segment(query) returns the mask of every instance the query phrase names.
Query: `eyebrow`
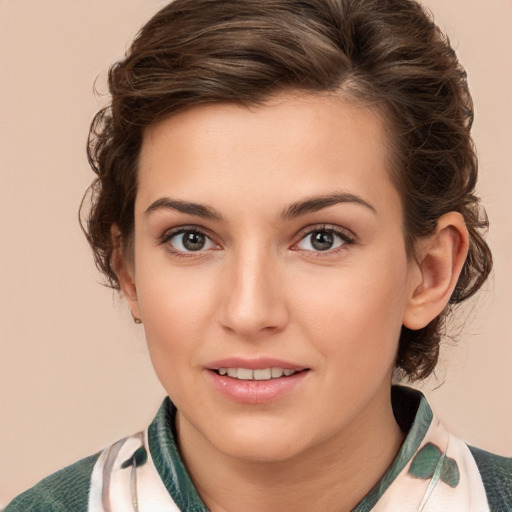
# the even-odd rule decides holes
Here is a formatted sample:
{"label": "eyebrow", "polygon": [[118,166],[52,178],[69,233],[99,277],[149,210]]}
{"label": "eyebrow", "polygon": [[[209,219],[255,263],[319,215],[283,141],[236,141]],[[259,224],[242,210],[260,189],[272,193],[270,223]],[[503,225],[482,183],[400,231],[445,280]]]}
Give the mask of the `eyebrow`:
{"label": "eyebrow", "polygon": [[[316,212],[331,206],[342,203],[354,203],[365,207],[377,215],[376,209],[369,203],[360,197],[351,193],[341,192],[336,193],[323,196],[313,197],[293,203],[286,208],[279,214],[278,218],[282,221],[290,220],[307,214]],[[211,220],[223,221],[225,217],[213,207],[193,202],[164,197],[153,202],[145,211],[145,215],[147,216],[156,211],[163,209],[169,209]]]}
{"label": "eyebrow", "polygon": [[212,207],[192,202],[167,198],[160,198],[151,204],[145,211],[145,215],[147,216],[156,211],[162,209],[170,209],[208,219],[222,221],[223,217],[217,210]]}
{"label": "eyebrow", "polygon": [[289,206],[280,214],[279,218],[282,220],[288,220],[296,218],[303,215],[316,212],[328,207],[341,203],[354,203],[365,207],[377,215],[377,210],[369,203],[360,197],[351,193],[341,192],[336,193],[323,196],[313,197],[294,203]]}

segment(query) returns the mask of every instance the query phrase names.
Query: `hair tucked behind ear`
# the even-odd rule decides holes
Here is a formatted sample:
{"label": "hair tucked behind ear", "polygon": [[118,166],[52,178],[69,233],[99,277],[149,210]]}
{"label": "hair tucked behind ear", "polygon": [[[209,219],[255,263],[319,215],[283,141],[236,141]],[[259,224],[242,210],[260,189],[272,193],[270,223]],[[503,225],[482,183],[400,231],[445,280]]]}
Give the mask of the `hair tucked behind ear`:
{"label": "hair tucked behind ear", "polygon": [[451,307],[475,293],[486,279],[491,269],[491,254],[481,234],[487,228],[487,219],[475,194],[477,162],[470,135],[473,111],[465,73],[447,39],[416,0],[175,0],[159,12],[142,28],[124,59],[114,65],[109,72],[110,106],[98,113],[91,126],[88,155],[97,178],[90,188],[90,209],[84,229],[93,250],[98,268],[103,272],[109,285],[118,289],[119,284],[112,258],[114,243],[111,234],[112,225],[118,225],[126,253],[133,236],[138,157],[145,129],[155,122],[192,106],[218,102],[257,104],[284,90],[295,90],[307,92],[340,91],[347,97],[379,109],[389,124],[393,150],[391,175],[403,201],[405,238],[409,256],[413,257],[415,240],[434,232],[437,219],[449,211],[461,212],[471,235],[469,254],[449,306],[443,314],[418,332],[403,328],[397,361],[397,370],[412,380],[427,377],[436,365],[445,318]]}

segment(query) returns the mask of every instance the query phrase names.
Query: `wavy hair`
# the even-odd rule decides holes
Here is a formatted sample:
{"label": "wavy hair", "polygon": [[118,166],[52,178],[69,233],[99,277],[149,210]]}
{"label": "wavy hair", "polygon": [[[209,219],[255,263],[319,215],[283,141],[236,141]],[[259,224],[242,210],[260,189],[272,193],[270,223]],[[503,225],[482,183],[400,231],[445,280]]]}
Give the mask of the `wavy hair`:
{"label": "wavy hair", "polygon": [[[421,330],[402,329],[396,363],[397,372],[411,380],[426,378],[437,363],[445,320],[452,307],[474,294],[486,279],[492,267],[491,253],[482,235],[489,223],[475,193],[478,164],[470,133],[473,117],[472,100],[467,86],[466,75],[446,37],[435,24],[431,15],[414,0],[176,0],[160,11],[142,28],[124,58],[112,66],[109,72],[110,104],[96,115],[90,129],[88,148],[89,161],[97,176],[82,203],[83,228],[94,253],[96,263],[110,287],[120,289],[112,256],[117,242],[129,249],[132,242],[139,153],[146,128],[156,122],[193,106],[222,102],[250,105],[261,104],[277,93],[288,90],[310,93],[342,91],[349,98],[380,109],[389,124],[393,149],[392,179],[400,194],[404,213],[404,236],[409,257],[414,257],[414,241],[433,232],[439,217],[452,210],[464,216],[470,239],[469,254],[446,310]],[[116,224],[120,231],[120,241],[112,240],[111,229]]]}

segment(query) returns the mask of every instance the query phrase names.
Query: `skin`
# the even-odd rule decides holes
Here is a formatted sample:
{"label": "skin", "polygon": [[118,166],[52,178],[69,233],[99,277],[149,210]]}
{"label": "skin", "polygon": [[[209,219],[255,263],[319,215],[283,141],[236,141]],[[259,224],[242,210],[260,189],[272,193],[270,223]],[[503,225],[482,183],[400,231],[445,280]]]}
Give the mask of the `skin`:
{"label": "skin", "polygon": [[[180,451],[205,504],[213,511],[310,511],[312,505],[323,511],[349,510],[366,494],[391,463],[404,439],[391,411],[390,388],[401,326],[421,328],[442,310],[453,289],[467,250],[467,235],[462,218],[454,212],[441,218],[435,235],[418,242],[419,261],[408,260],[402,230],[403,213],[400,198],[388,175],[387,131],[378,112],[365,109],[336,96],[287,94],[280,95],[263,106],[250,108],[227,104],[195,107],[148,128],[142,147],[135,212],[134,255],[128,259],[117,253],[118,273],[132,314],[143,321],[151,358],[159,379],[177,407]],[[309,369],[297,385],[277,399],[258,404],[236,403],[211,385],[209,363],[227,357],[250,359],[272,357]],[[345,193],[341,202],[286,218],[282,215],[293,203]],[[173,228],[196,228],[207,236],[201,249],[192,251],[183,245],[183,234],[173,234]],[[215,210],[221,220],[177,210],[171,201],[190,201]],[[319,251],[313,237],[330,235],[333,246]]]}

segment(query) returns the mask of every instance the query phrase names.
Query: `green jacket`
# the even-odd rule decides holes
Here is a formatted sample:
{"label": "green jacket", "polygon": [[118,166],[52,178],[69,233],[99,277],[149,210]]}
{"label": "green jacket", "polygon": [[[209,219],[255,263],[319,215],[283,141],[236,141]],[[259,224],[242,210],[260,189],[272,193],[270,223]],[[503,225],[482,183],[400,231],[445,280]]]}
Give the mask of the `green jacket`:
{"label": "green jacket", "polygon": [[[394,387],[392,393],[393,408],[398,423],[408,434],[396,458],[378,483],[353,510],[353,512],[406,510],[426,512],[503,512],[512,511],[512,458],[502,457],[468,446],[448,432],[433,415],[425,398],[420,392],[404,387]],[[149,427],[144,431],[121,440],[97,454],[82,460],[46,478],[11,502],[4,512],[107,512],[149,510],[157,512],[208,512],[192,482],[181,458],[176,444],[175,423],[176,408],[167,397]]]}

